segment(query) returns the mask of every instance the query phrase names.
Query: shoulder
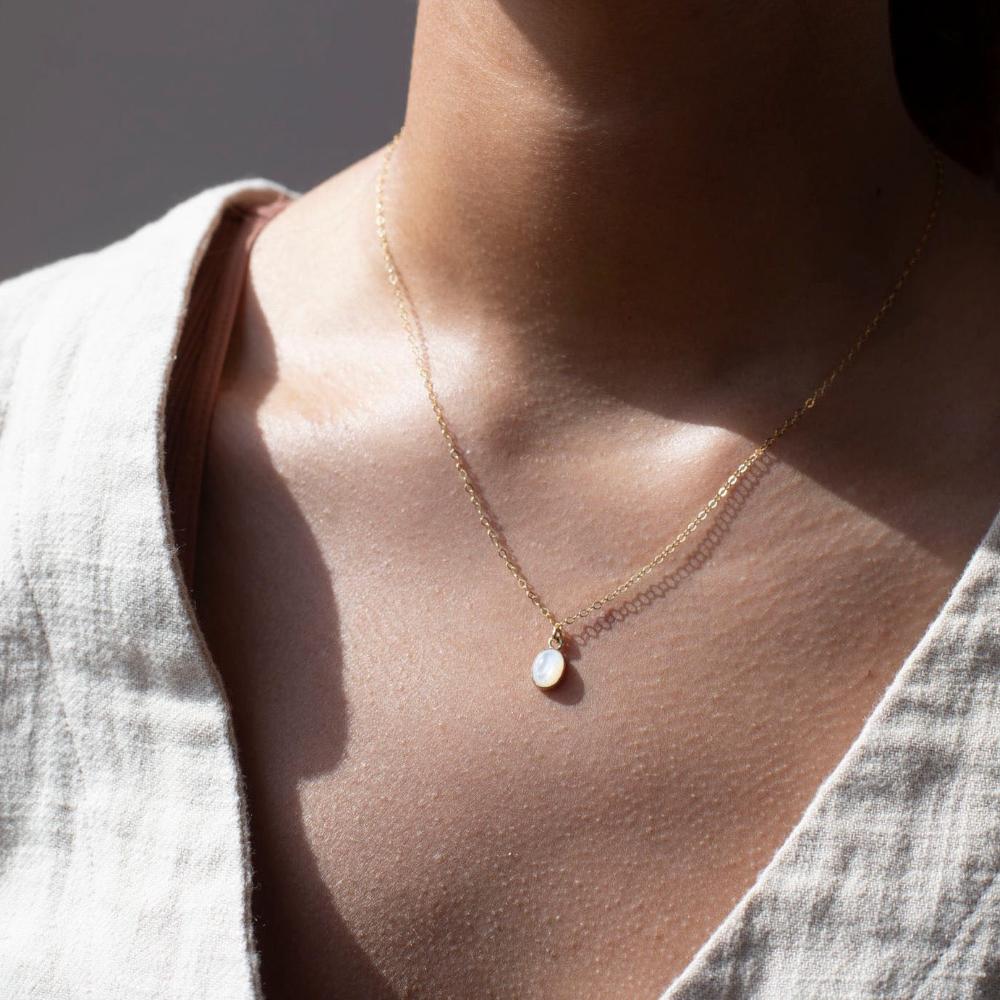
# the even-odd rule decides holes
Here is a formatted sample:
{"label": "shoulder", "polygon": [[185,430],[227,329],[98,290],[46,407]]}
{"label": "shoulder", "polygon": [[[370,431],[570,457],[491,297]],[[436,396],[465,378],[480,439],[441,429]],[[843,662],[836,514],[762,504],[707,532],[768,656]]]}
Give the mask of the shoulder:
{"label": "shoulder", "polygon": [[356,292],[353,280],[369,269],[371,261],[366,254],[373,249],[374,215],[367,207],[374,208],[375,176],[383,147],[379,147],[347,165],[301,195],[264,229],[254,243],[249,260],[249,282],[271,318],[291,313],[302,319],[304,309],[315,319],[324,321],[335,311],[329,299],[336,298],[337,309],[345,306],[338,293],[345,288]]}
{"label": "shoulder", "polygon": [[147,278],[155,278],[174,258],[195,257],[225,210],[234,207],[251,207],[270,201],[279,196],[297,197],[297,192],[275,181],[264,178],[246,178],[214,185],[184,199],[116,240],[95,249],[59,258],[0,281],[0,328],[7,329],[18,315],[24,316],[24,307],[30,300],[40,306],[51,305],[49,301],[37,299],[38,293],[50,289],[100,292],[108,289],[95,289],[89,280],[102,271],[125,267]]}
{"label": "shoulder", "polygon": [[[297,192],[271,179],[250,177],[214,185],[188,197],[118,239],[92,250],[63,257],[0,281],[0,423],[14,379],[40,373],[41,369],[21,365],[28,345],[49,355],[74,356],[81,343],[97,332],[109,348],[115,331],[136,333],[136,327],[171,323],[182,311],[196,267],[221,217],[229,209],[263,204],[282,196],[297,197]],[[55,377],[58,366],[44,369]]]}

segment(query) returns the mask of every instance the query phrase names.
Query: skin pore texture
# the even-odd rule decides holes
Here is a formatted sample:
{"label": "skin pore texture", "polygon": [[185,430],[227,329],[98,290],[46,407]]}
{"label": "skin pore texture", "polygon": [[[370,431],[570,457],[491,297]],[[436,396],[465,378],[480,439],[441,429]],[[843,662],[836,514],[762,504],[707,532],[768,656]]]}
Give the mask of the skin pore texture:
{"label": "skin pore texture", "polygon": [[[304,194],[260,234],[210,436],[195,588],[199,618],[231,699],[247,784],[256,885],[253,904],[266,998],[656,998],[675,979],[781,845],[939,609],[1000,505],[997,195],[950,162],[940,223],[907,288],[857,362],[677,555],[600,617],[570,627],[569,676],[549,695],[534,688],[528,669],[550,630],[494,553],[448,456],[394,308],[374,229],[374,193],[381,148]],[[896,92],[884,2],[723,4],[615,0],[422,0],[403,135],[387,184],[388,235],[420,320],[444,411],[488,504],[531,584],[559,615],[593,601],[652,557],[839,360],[886,295],[923,226],[934,183],[929,153]]]}

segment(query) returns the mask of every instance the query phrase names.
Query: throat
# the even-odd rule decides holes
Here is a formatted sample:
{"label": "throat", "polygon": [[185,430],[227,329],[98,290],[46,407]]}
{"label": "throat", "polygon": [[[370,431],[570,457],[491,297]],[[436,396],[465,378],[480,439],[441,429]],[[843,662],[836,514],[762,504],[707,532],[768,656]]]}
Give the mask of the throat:
{"label": "throat", "polygon": [[886,20],[857,4],[849,13],[816,3],[780,3],[724,13],[641,2],[552,4],[429,0],[419,11],[403,138],[388,189],[388,225],[403,275],[428,326],[467,333],[492,327],[512,330],[543,357],[572,345],[599,363],[598,346],[657,337],[689,353],[767,334],[780,310],[802,299],[824,316],[846,288],[862,293],[890,283],[921,225],[932,178],[926,146],[899,99]]}

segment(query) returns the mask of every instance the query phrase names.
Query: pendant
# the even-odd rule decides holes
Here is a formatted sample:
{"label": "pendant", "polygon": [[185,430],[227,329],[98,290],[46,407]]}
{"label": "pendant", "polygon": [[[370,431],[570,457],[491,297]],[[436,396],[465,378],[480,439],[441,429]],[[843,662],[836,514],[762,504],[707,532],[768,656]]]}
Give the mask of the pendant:
{"label": "pendant", "polygon": [[537,687],[544,689],[551,688],[558,684],[564,674],[565,660],[560,648],[562,644],[562,632],[560,626],[554,626],[553,634],[549,641],[549,648],[544,649],[537,654],[533,662],[531,671],[533,680]]}
{"label": "pendant", "polygon": [[547,648],[538,653],[532,665],[532,679],[539,688],[546,689],[555,686],[559,681],[564,673],[565,661],[562,653],[557,649]]}

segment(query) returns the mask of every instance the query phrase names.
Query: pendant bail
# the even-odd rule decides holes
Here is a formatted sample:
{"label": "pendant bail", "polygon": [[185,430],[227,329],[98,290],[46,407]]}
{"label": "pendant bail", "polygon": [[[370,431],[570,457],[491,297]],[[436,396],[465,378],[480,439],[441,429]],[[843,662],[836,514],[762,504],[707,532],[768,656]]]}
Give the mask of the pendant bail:
{"label": "pendant bail", "polygon": [[550,648],[558,650],[563,646],[564,638],[562,627],[558,624],[554,625],[552,634],[548,641],[548,644]]}

